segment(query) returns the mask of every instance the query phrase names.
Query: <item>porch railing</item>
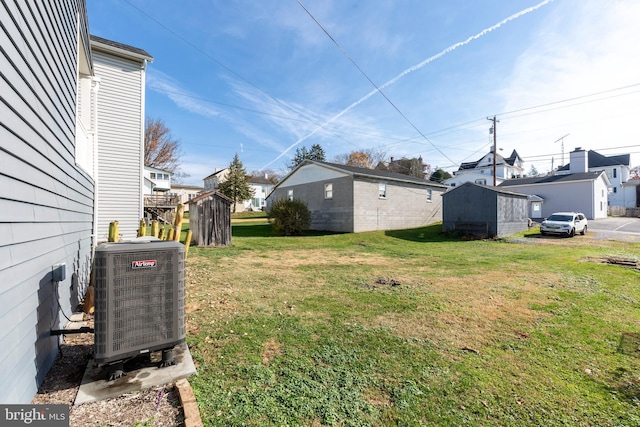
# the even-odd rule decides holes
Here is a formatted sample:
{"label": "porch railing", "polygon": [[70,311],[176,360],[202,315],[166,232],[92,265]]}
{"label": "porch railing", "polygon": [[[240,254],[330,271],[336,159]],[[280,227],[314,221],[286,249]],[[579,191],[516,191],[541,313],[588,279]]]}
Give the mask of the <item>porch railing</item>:
{"label": "porch railing", "polygon": [[149,195],[144,197],[144,207],[165,207],[176,206],[180,203],[180,198],[176,195]]}

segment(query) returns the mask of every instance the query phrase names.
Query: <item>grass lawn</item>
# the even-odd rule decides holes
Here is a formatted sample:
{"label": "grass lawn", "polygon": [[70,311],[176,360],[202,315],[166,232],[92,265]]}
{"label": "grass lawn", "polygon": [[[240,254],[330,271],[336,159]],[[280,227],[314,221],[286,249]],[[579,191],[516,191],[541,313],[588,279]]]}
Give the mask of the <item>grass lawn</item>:
{"label": "grass lawn", "polygon": [[188,342],[198,373],[190,379],[205,426],[359,425],[632,426],[640,425],[640,271],[599,261],[609,256],[638,260],[640,244],[595,240],[592,235],[571,238],[541,238],[526,233],[515,244],[502,240],[458,241],[440,235],[440,225],[401,231],[272,238],[266,218],[233,221],[233,246],[226,248],[191,248],[187,265]]}

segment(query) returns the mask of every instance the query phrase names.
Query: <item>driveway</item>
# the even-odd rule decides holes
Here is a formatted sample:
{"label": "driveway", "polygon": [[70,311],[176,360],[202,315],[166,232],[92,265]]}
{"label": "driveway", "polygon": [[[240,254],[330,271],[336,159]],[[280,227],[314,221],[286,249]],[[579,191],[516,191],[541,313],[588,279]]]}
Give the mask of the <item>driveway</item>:
{"label": "driveway", "polygon": [[604,239],[621,240],[633,242],[640,242],[640,218],[626,217],[609,217],[604,219],[589,220],[588,227],[588,233],[595,233],[597,239]]}

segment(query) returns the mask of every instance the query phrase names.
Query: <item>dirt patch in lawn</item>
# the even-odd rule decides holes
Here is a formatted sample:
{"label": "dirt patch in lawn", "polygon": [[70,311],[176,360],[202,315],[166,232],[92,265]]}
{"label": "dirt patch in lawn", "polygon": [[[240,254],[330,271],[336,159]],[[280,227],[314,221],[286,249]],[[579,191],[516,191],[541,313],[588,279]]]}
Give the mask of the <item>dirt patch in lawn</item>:
{"label": "dirt patch in lawn", "polygon": [[605,264],[610,264],[633,269],[640,271],[640,263],[637,259],[617,256],[606,256],[604,257],[590,257],[585,260],[587,261]]}
{"label": "dirt patch in lawn", "polygon": [[[492,344],[497,340],[520,339],[528,336],[528,329],[543,317],[549,315],[532,309],[535,305],[547,302],[547,286],[543,283],[536,282],[531,277],[514,275],[506,277],[502,271],[483,273],[481,278],[472,276],[460,277],[439,278],[437,283],[429,284],[427,292],[433,294],[434,298],[426,298],[425,301],[439,301],[436,306],[425,305],[410,313],[390,313],[376,317],[375,322],[379,326],[391,327],[399,336],[423,339],[434,343],[437,347],[458,349],[471,348],[480,350],[483,346]],[[553,278],[546,275],[546,281],[554,282]]]}

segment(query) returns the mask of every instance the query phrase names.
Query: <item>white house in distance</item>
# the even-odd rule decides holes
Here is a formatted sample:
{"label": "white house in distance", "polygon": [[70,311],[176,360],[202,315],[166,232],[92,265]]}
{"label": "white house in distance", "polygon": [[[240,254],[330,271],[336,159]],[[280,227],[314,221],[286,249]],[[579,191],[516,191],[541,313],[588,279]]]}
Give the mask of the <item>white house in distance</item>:
{"label": "white house in distance", "polygon": [[172,190],[171,181],[171,173],[167,171],[149,166],[144,166],[144,189],[143,193],[146,197],[152,195],[156,192],[160,192],[165,193]]}
{"label": "white house in distance", "polygon": [[185,212],[189,212],[189,201],[197,196],[205,190],[202,186],[187,185],[181,184],[172,184],[171,189],[171,193],[177,197],[179,203],[183,204]]}
{"label": "white house in distance", "polygon": [[[269,179],[267,175],[263,176],[251,176],[249,180],[249,185],[253,192],[252,198],[236,204],[235,209],[236,212],[241,212],[253,210],[263,210],[266,206],[266,199],[273,189],[274,185]],[[212,174],[204,178],[204,192],[207,192],[217,190],[220,184],[226,180],[229,172],[229,168],[220,169],[216,168],[216,171]]]}
{"label": "white house in distance", "polygon": [[[630,178],[630,154],[617,155],[611,156],[605,156],[590,149],[587,153],[587,169],[592,172],[604,170],[610,182],[608,198],[608,206],[635,207],[636,205],[635,191],[624,191],[623,186]],[[557,169],[557,175],[570,173],[571,163]],[[576,148],[576,151],[581,150],[581,148]]]}
{"label": "white house in distance", "polygon": [[557,211],[568,211],[583,212],[588,219],[606,218],[608,210],[607,204],[608,188],[611,184],[606,174],[603,170],[591,172],[587,170],[587,152],[581,149],[577,149],[570,153],[570,169],[568,174],[559,174],[536,177],[506,180],[499,185],[500,189],[530,195],[531,211],[530,216],[534,219],[545,218]]}
{"label": "white house in distance", "polygon": [[249,185],[253,192],[253,196],[251,200],[248,200],[243,203],[243,210],[262,210],[266,209],[266,199],[272,191],[274,187],[274,183],[270,181],[266,174],[263,176],[252,176],[249,180]]}
{"label": "white house in distance", "polygon": [[203,179],[204,185],[204,191],[206,192],[216,190],[221,182],[225,180],[229,171],[229,167],[221,169],[216,168],[215,172],[208,176]]}
{"label": "white house in distance", "polygon": [[[473,162],[466,162],[461,164],[458,170],[454,172],[452,177],[442,183],[448,186],[453,187],[466,182],[471,182],[477,184],[493,186],[493,172],[494,158],[493,149],[490,152],[478,160]],[[505,180],[509,179],[520,178],[524,176],[523,161],[514,149],[509,157],[504,157],[499,154],[495,155],[496,173],[496,185],[500,185]]]}

